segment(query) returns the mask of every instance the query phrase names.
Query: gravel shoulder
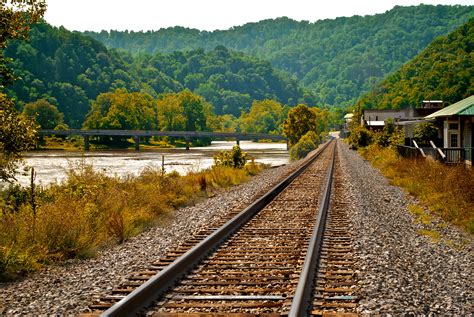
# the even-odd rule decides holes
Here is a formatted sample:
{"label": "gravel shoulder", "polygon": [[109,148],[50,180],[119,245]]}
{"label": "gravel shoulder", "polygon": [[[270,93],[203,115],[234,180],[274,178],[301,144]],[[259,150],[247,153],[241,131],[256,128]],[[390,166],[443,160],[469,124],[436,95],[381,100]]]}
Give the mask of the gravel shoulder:
{"label": "gravel shoulder", "polygon": [[255,198],[275,185],[297,167],[299,162],[287,165],[269,169],[252,178],[248,182],[218,193],[213,197],[197,203],[193,206],[182,208],[174,211],[165,218],[162,225],[150,229],[120,245],[101,251],[96,258],[85,260],[70,260],[58,266],[52,266],[21,281],[12,283],[0,283],[0,315],[37,314],[73,315],[85,311],[94,296],[110,291],[123,278],[133,272],[143,269],[147,264],[164,256],[167,251],[188,239],[203,227],[217,220],[237,206],[245,206],[252,202]]}
{"label": "gravel shoulder", "polygon": [[[412,204],[419,204],[416,200],[404,193],[402,189],[390,185],[386,178],[342,142],[337,142],[341,160],[342,175],[346,180],[347,195],[351,203],[351,217],[360,268],[359,274],[360,298],[359,314],[366,315],[380,314],[385,315],[444,315],[467,316],[473,313],[474,277],[473,272],[474,244],[471,236],[437,218],[427,225],[416,222],[407,208]],[[57,266],[52,266],[21,281],[13,283],[0,283],[0,315],[38,314],[72,315],[84,311],[93,296],[109,291],[124,277],[143,268],[146,264],[163,256],[168,250],[189,238],[199,229],[229,212],[238,205],[248,204],[261,192],[270,188],[300,164],[293,164],[267,170],[247,182],[194,205],[174,211],[164,221],[162,226],[157,226],[122,244],[103,251],[95,259],[83,260],[72,260]],[[423,229],[435,230],[441,234],[441,240],[435,243],[419,231]]]}
{"label": "gravel shoulder", "polygon": [[[474,243],[470,235],[434,216],[432,223],[426,225],[416,221],[407,207],[420,204],[398,187],[392,186],[382,174],[343,143],[339,142],[338,150],[341,156],[342,169],[347,180],[349,198],[351,202],[351,216],[356,234],[356,247],[361,265],[359,274],[360,298],[359,314],[366,315],[380,314],[385,315],[442,315],[471,316],[473,312],[474,277],[473,273]],[[434,243],[422,230],[437,231],[442,239]]]}

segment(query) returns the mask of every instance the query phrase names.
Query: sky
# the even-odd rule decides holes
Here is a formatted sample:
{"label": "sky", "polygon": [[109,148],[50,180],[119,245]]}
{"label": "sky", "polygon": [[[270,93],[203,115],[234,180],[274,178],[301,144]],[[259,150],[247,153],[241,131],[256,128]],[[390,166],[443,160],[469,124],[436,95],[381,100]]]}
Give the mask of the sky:
{"label": "sky", "polygon": [[342,16],[365,15],[371,15],[384,12],[391,9],[396,5],[404,6],[417,5],[421,3],[429,4],[466,5],[474,5],[474,0],[344,0],[132,0],[47,0],[48,7],[45,17],[46,21],[55,26],[63,26],[67,29],[80,31],[123,30],[145,31],[176,26],[181,26],[203,30],[212,31],[217,29],[222,30],[252,22],[286,16],[298,21],[305,20],[312,22],[323,19],[331,19]]}

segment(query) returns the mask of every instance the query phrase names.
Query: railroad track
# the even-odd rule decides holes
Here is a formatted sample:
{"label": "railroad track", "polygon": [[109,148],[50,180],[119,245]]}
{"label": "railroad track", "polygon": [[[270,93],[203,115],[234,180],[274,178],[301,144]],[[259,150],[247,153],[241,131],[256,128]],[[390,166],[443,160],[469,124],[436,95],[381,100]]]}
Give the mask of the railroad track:
{"label": "railroad track", "polygon": [[302,169],[295,172],[271,191],[241,212],[235,211],[235,217],[218,228],[207,228],[157,262],[151,264],[148,269],[128,277],[126,282],[119,286],[109,295],[99,298],[90,307],[94,315],[102,311],[104,316],[127,316],[147,311],[146,315],[158,317],[185,316],[279,316],[283,315],[300,316],[311,314],[318,315],[326,313],[351,313],[356,309],[357,299],[354,295],[356,282],[352,267],[354,263],[351,238],[344,226],[344,202],[336,203],[333,209],[336,214],[329,216],[328,235],[322,239],[330,197],[336,142],[332,141],[305,163]]}

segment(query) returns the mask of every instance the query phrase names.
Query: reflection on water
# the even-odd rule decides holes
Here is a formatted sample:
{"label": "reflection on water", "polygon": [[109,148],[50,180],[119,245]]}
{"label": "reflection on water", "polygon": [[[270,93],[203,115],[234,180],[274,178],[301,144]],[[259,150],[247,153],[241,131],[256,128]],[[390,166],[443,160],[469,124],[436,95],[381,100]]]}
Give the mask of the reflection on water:
{"label": "reflection on water", "polygon": [[[106,174],[122,176],[129,175],[136,175],[147,166],[161,168],[162,155],[164,155],[166,172],[177,171],[182,174],[207,168],[213,165],[213,155],[219,151],[231,149],[235,142],[219,141],[214,141],[209,147],[195,147],[187,151],[183,148],[132,151],[128,150],[118,151],[101,151],[79,152],[53,151],[38,151],[27,153],[25,157],[26,165],[34,167],[37,173],[37,183],[45,185],[54,181],[60,181],[65,178],[66,171],[69,167],[82,161],[93,165],[95,169],[104,171]],[[240,147],[258,162],[269,164],[274,166],[288,163],[289,157],[285,143],[259,143],[248,141],[240,141]],[[22,185],[29,185],[29,176],[17,176]]]}

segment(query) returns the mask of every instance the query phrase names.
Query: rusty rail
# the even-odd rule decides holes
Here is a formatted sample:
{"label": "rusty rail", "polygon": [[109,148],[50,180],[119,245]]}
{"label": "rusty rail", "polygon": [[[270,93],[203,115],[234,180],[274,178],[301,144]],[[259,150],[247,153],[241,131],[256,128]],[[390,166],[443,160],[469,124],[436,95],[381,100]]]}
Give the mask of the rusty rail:
{"label": "rusty rail", "polygon": [[171,264],[166,267],[156,275],[129,294],[103,313],[101,316],[129,316],[137,313],[144,307],[148,306],[159,297],[163,295],[166,290],[183,276],[199,262],[220,245],[237,230],[242,227],[245,223],[267,205],[317,159],[319,155],[332,142],[328,142],[322,149],[308,158],[301,168],[294,172],[265,195],[259,199],[236,216],[188,251],[179,257]]}

